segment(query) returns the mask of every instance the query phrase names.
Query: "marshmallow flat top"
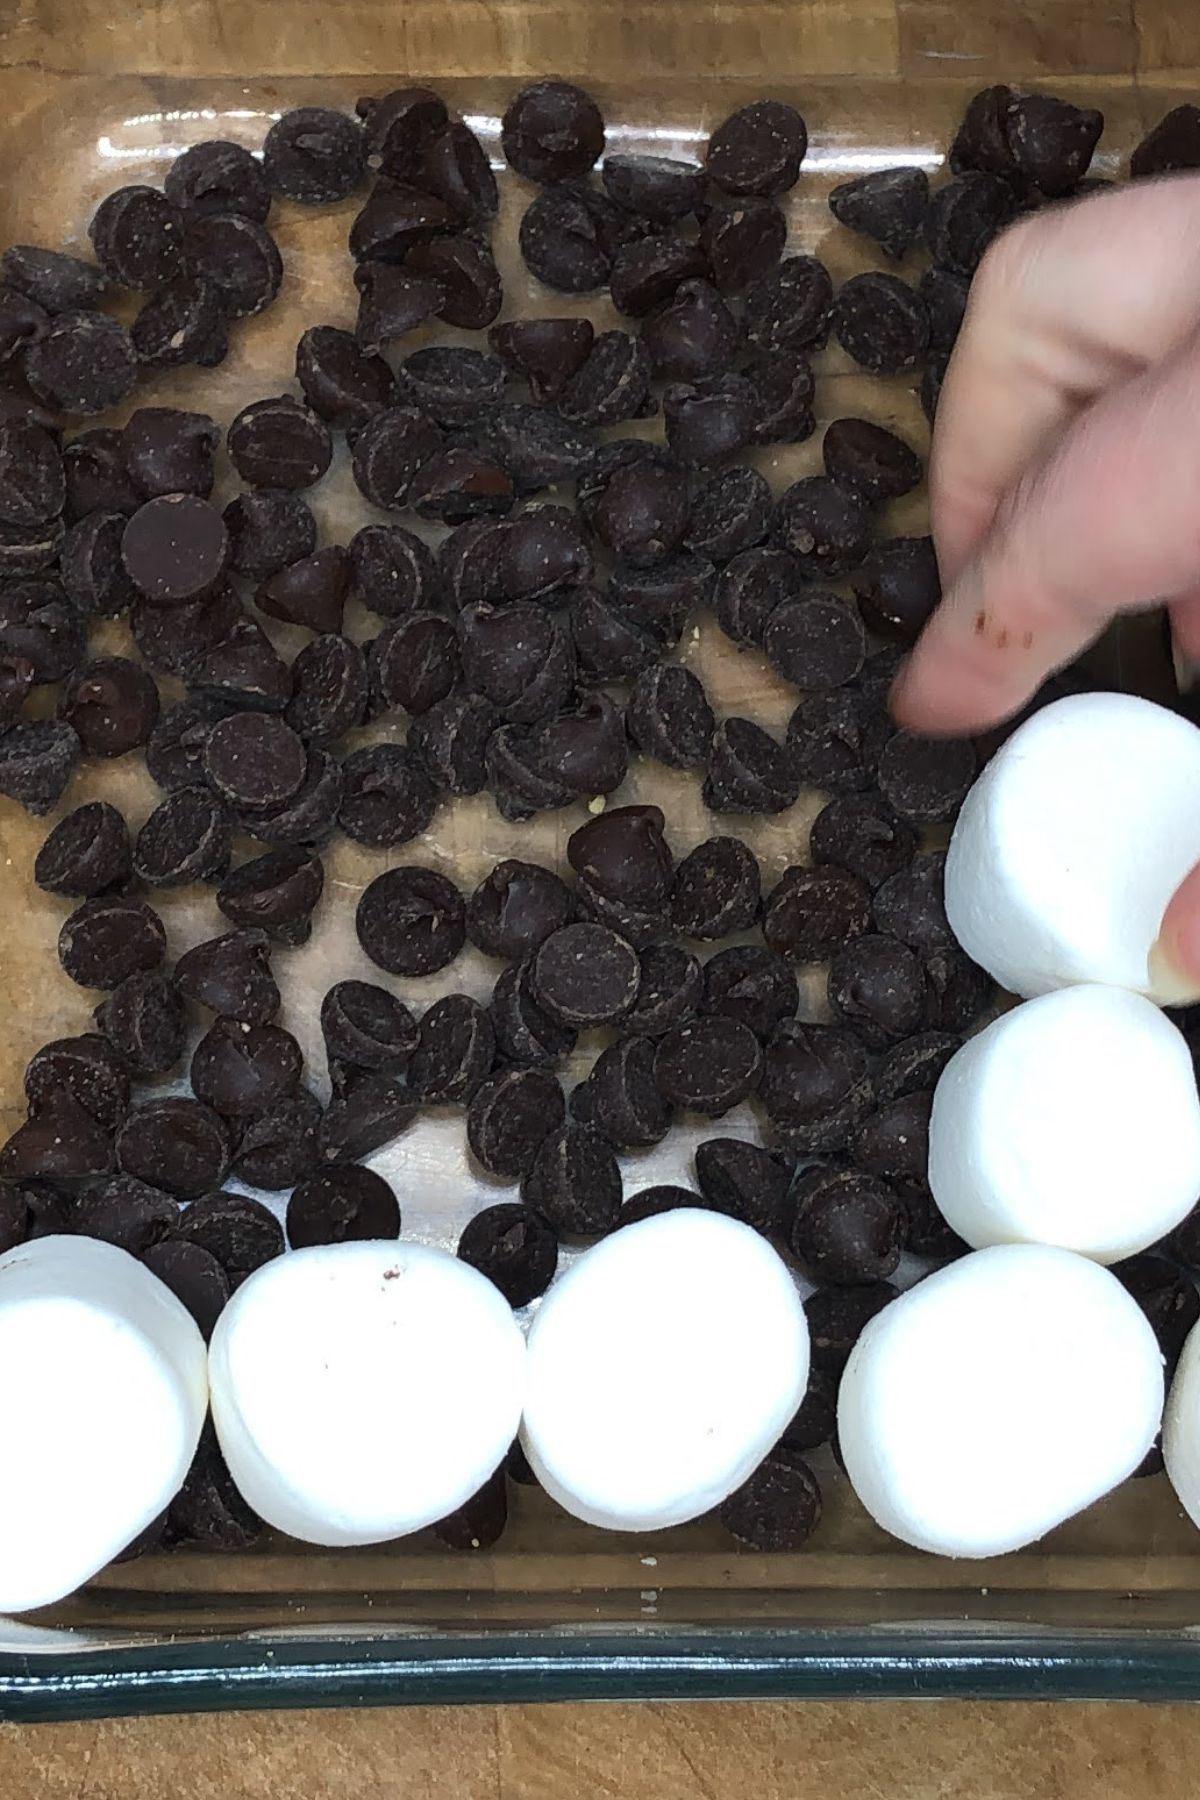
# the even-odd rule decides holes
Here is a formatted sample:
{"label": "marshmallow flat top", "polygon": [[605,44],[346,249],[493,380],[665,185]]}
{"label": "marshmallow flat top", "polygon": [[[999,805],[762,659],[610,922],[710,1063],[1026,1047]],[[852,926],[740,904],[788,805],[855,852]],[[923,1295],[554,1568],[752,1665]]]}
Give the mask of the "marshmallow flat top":
{"label": "marshmallow flat top", "polygon": [[592,1524],[636,1532],[677,1524],[711,1509],[744,1481],[776,1442],[805,1394],[809,1362],[808,1327],[795,1283],[779,1256],[762,1237],[733,1219],[699,1209],[678,1209],[625,1227],[591,1247],[555,1282],[534,1317],[529,1337],[528,1387],[522,1439],[530,1464],[545,1488],[566,1510]]}
{"label": "marshmallow flat top", "polygon": [[851,1353],[838,1394],[838,1432],[846,1470],[860,1500],[882,1528],[908,1544],[936,1554],[980,1558],[1017,1550],[1103,1496],[1133,1472],[1153,1442],[1162,1410],[1164,1365],[1154,1333],[1141,1310],[1112,1273],[1063,1249],[1011,1244],[976,1252],[930,1276],[884,1308],[867,1326]]}
{"label": "marshmallow flat top", "polygon": [[365,1544],[398,1537],[440,1520],[470,1497],[497,1467],[517,1432],[523,1400],[525,1344],[509,1305],[485,1277],[443,1251],[397,1241],[360,1241],[297,1250],[260,1268],[241,1286],[219,1319],[209,1350],[214,1424],[233,1479],[251,1507],[276,1528],[305,1541],[331,1546]]}
{"label": "marshmallow flat top", "polygon": [[1180,1501],[1194,1523],[1200,1526],[1200,1325],[1189,1332],[1172,1381],[1163,1420],[1163,1453],[1166,1471]]}
{"label": "marshmallow flat top", "polygon": [[938,1207],[958,1234],[974,1247],[1017,1242],[1053,1243],[1110,1264],[1154,1244],[1184,1218],[1200,1194],[1200,1109],[1191,1057],[1181,1033],[1151,1001],[1126,990],[1088,985],[1061,990],[1015,1007],[970,1040],[950,1060],[935,1090],[929,1133],[929,1180]]}
{"label": "marshmallow flat top", "polygon": [[1098,693],[1070,696],[1043,708],[1016,730],[974,785],[955,824],[946,864],[945,895],[948,919],[962,946],[1010,992],[1028,997],[1079,981],[1128,987],[1168,1002],[1173,996],[1154,992],[1146,961],[1171,894],[1200,857],[1200,730],[1169,710],[1128,695]]}
{"label": "marshmallow flat top", "polygon": [[197,1446],[207,1407],[206,1349],[201,1334],[179,1299],[135,1258],[110,1244],[82,1237],[48,1235],[0,1255],[0,1424],[4,1471],[0,1484],[0,1612],[16,1612],[52,1603],[71,1593],[118,1555],[162,1512],[181,1487]]}

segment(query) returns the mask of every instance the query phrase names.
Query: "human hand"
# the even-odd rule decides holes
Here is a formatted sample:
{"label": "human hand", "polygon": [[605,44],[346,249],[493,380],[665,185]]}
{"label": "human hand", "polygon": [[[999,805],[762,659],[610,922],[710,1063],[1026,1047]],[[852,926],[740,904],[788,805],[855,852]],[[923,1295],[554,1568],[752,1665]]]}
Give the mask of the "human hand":
{"label": "human hand", "polygon": [[[1010,229],[992,248],[976,276],[966,319],[942,390],[930,470],[932,522],[945,596],[892,690],[893,712],[906,727],[933,732],[969,732],[995,723],[1019,709],[1051,671],[1074,659],[1116,614],[1167,602],[1175,641],[1184,658],[1200,661],[1200,176],[1179,176],[1133,186],[1051,210]],[[1200,993],[1200,875],[1197,870],[1182,885],[1165,914],[1159,953],[1179,973],[1179,988]]]}

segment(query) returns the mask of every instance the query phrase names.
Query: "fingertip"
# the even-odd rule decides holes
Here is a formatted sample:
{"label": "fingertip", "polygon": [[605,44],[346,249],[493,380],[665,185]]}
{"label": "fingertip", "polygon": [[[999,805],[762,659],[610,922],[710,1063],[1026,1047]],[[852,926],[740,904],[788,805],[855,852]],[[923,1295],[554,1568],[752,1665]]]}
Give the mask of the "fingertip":
{"label": "fingertip", "polygon": [[1165,1005],[1191,1004],[1200,998],[1200,869],[1194,869],[1183,881],[1166,908],[1157,938],[1148,956],[1149,981],[1153,997]]}

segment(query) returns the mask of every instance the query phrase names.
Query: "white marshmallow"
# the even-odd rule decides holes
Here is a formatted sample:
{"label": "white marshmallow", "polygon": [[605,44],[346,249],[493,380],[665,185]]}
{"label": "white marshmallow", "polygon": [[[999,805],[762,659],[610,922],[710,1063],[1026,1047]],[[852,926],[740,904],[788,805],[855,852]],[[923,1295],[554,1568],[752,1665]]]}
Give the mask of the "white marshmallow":
{"label": "white marshmallow", "polygon": [[1195,1524],[1200,1527],[1200,1326],[1196,1326],[1188,1335],[1172,1381],[1164,1415],[1162,1446],[1166,1471],[1181,1503]]}
{"label": "white marshmallow", "polygon": [[805,1394],[809,1364],[808,1326],[795,1282],[779,1256],[759,1234],[723,1215],[688,1207],[627,1226],[589,1249],[553,1286],[535,1314],[529,1337],[528,1387],[521,1441],[542,1485],[567,1511],[592,1524],[631,1532],[675,1525],[711,1509],[744,1481],[776,1442]]}
{"label": "white marshmallow", "polygon": [[0,1444],[4,1450],[0,1488],[0,1612],[16,1612],[53,1603],[73,1592],[119,1554],[162,1512],[181,1487],[196,1449],[207,1409],[206,1350],[200,1331],[176,1296],[134,1257],[105,1242],[76,1236],[46,1236],[0,1255]]}
{"label": "white marshmallow", "polygon": [[368,1544],[398,1537],[435,1522],[466,1501],[497,1468],[517,1432],[523,1399],[525,1344],[510,1307],[487,1278],[443,1251],[400,1241],[359,1241],[298,1250],[259,1269],[241,1286],[219,1319],[209,1350],[213,1418],[233,1479],[248,1502],[268,1523],[298,1539],[329,1546]]}
{"label": "white marshmallow", "polygon": [[965,1044],[950,1060],[935,1090],[929,1133],[929,1178],[934,1197],[950,1225],[973,1247],[1022,1242],[1054,1244],[1109,1264],[1149,1246],[1177,1225],[1200,1197],[1200,1108],[1191,1058],[1181,1033],[1150,1000],[1123,989],[1078,985],[1016,1006]]}
{"label": "white marshmallow", "polygon": [[1070,1252],[1043,1246],[1007,1245],[976,1252],[930,1276],[889,1304],[869,1323],[852,1351],[839,1390],[837,1431],[847,1472],[861,1502],[883,1528],[906,1543],[936,1554],[981,1558],[1019,1549],[1103,1496],[1133,1472],[1155,1439],[1163,1401],[1162,1357],[1152,1329],[1135,1301],[1110,1272]]}
{"label": "white marshmallow", "polygon": [[1099,982],[1144,992],[1167,1004],[1180,996],[1156,989],[1146,963],[1167,904],[1181,880],[1200,859],[1200,730],[1178,715],[1136,696],[1100,693],[1066,697],[1036,712],[1003,746],[970,791],[954,829],[946,864],[945,899],[950,924],[966,951],[1012,993],[1028,997],[1077,982]]}

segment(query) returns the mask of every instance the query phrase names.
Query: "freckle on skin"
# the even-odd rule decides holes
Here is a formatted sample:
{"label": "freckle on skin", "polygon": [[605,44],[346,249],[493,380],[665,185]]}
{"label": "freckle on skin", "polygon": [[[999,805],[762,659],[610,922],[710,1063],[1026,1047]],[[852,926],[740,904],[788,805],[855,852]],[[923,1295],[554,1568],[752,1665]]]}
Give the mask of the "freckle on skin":
{"label": "freckle on skin", "polygon": [[1034,640],[1033,634],[1030,630],[1023,634],[1022,641],[1022,648],[1027,651],[1032,649]]}
{"label": "freckle on skin", "polygon": [[976,635],[981,636],[986,632],[986,614],[981,611],[976,616],[974,623],[974,631]]}
{"label": "freckle on skin", "polygon": [[1003,650],[1007,647],[1009,640],[1009,634],[1006,628],[1001,628],[997,634],[995,640],[995,647],[999,650]]}

